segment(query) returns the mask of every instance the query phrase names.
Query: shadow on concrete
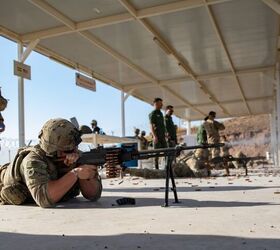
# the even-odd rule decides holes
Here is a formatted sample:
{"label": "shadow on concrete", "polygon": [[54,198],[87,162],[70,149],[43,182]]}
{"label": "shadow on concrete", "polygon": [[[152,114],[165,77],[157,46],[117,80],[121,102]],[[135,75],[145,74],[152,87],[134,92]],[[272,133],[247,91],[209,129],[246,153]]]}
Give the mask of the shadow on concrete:
{"label": "shadow on concrete", "polygon": [[[180,192],[195,192],[196,189],[201,189],[198,191],[203,192],[208,192],[227,191],[241,191],[254,190],[261,189],[276,188],[280,188],[279,186],[269,186],[271,187],[263,186],[222,186],[214,185],[214,184],[211,186],[202,186],[198,185],[194,187],[177,187],[177,191]],[[103,189],[104,192],[122,192],[126,193],[135,192],[141,192],[139,193],[146,192],[165,192],[165,188],[163,187],[139,187],[135,186],[135,188],[122,188],[118,185],[114,186],[111,187],[113,188],[108,188],[108,187]]]}
{"label": "shadow on concrete", "polygon": [[[83,208],[83,209],[106,208],[118,208],[118,209],[122,208],[145,207],[157,207],[161,208],[164,202],[164,198],[147,198],[139,197],[141,198],[135,197],[136,205],[125,205],[119,206],[116,202],[117,199],[123,198],[123,196],[104,196],[97,202],[92,202],[88,201],[83,198],[79,197],[71,200],[67,202],[57,204],[56,209],[78,209]],[[280,204],[263,202],[250,202],[228,201],[200,201],[192,199],[179,199],[180,203],[173,203],[174,199],[173,198],[173,194],[170,193],[169,208],[163,208],[161,209],[178,208],[206,208],[213,207],[211,208],[223,207],[227,208],[238,207],[268,206],[280,205]],[[135,198],[131,196],[130,196],[130,198]]]}
{"label": "shadow on concrete", "polygon": [[[266,238],[247,238],[211,235],[188,235],[176,234],[176,232],[168,234],[151,234],[147,233],[139,234],[124,234],[108,236],[83,236],[53,235],[27,234],[0,232],[0,249],[6,250],[10,249],[15,250],[67,250],[71,249],[80,250],[87,250],[89,249],[102,250],[106,249],[123,250],[143,249],[148,250],[150,249],[155,250],[159,249],[164,250],[176,249],[177,250],[191,249],[196,250],[203,250],[232,249],[236,250],[240,249],[245,250],[251,249],[253,250],[260,249],[279,250],[280,243],[280,239]],[[186,233],[191,233],[191,229],[186,227]]]}

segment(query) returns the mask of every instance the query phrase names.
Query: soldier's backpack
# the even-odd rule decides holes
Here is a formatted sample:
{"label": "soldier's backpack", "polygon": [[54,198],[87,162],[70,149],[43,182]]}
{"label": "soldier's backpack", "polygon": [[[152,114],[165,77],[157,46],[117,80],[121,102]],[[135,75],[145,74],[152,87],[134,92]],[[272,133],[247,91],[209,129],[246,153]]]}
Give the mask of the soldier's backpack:
{"label": "soldier's backpack", "polygon": [[5,110],[5,109],[7,106],[7,101],[8,103],[7,99],[4,98],[1,94],[1,88],[0,91],[0,112]]}
{"label": "soldier's backpack", "polygon": [[199,126],[197,133],[197,138],[196,136],[197,142],[199,145],[204,144],[208,143],[207,142],[207,134],[205,129],[203,125]]}

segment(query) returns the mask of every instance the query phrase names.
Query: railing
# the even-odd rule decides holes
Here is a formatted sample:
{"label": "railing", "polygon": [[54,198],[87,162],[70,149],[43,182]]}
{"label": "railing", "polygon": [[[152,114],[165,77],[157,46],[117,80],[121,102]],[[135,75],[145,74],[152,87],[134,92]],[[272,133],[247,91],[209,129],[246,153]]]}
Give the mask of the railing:
{"label": "railing", "polygon": [[[18,139],[6,138],[0,138],[0,165],[4,164],[11,161],[14,157],[15,156],[19,146],[19,142]],[[27,140],[27,144],[33,145],[37,143],[39,141],[36,139],[34,140]]]}

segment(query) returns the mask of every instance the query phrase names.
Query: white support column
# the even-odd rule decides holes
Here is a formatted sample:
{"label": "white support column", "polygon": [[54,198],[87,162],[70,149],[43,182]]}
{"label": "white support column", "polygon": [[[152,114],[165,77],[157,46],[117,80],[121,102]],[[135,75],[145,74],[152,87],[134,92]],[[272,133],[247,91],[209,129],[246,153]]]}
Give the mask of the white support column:
{"label": "white support column", "polygon": [[121,91],[121,123],[122,133],[122,137],[126,136],[125,135],[125,95],[124,91]]}
{"label": "white support column", "polygon": [[[24,108],[24,81],[23,77],[18,77],[18,116],[19,134],[19,147],[25,146],[25,127]],[[18,43],[18,60],[20,61],[22,57],[23,53],[23,45],[22,43]]]}
{"label": "white support column", "polygon": [[271,154],[274,164],[274,165],[278,165],[278,160],[277,147],[276,132],[276,115],[275,117],[276,112],[274,108],[273,112],[270,117],[271,134]]}
{"label": "white support column", "polygon": [[121,94],[121,121],[122,133],[122,137],[124,137],[126,135],[125,130],[125,103],[130,96],[134,90],[135,89],[131,89],[126,95],[122,89]]}
{"label": "white support column", "polygon": [[20,62],[24,63],[27,58],[33,50],[36,47],[40,40],[38,39],[31,41],[28,45],[24,51],[23,53],[22,51],[21,57],[19,59]]}
{"label": "white support column", "polygon": [[278,161],[277,164],[278,168],[280,164],[280,66],[278,62],[277,66],[277,70],[276,87],[276,115],[275,119],[276,125],[276,130],[277,152],[276,151]]}
{"label": "white support column", "polygon": [[187,129],[187,135],[191,135],[191,121],[187,120],[186,123],[187,127],[186,125]]}

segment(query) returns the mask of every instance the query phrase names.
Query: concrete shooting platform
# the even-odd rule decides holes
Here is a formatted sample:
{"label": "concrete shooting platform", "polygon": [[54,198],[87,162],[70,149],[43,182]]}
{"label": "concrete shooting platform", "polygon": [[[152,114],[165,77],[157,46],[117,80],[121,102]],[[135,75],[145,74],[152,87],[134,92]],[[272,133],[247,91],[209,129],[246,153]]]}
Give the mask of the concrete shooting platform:
{"label": "concrete shooting platform", "polygon": [[[280,184],[279,173],[271,173],[267,170],[266,173],[250,173],[250,177],[220,177],[205,179],[177,179],[178,193],[181,203],[167,208],[162,208],[164,193],[164,179],[149,180],[133,177],[126,177],[122,180],[118,179],[108,179],[103,181],[104,187],[103,197],[96,203],[91,203],[79,198],[67,203],[63,203],[52,209],[44,209],[34,206],[0,206],[0,249],[30,249],[124,249],[268,249],[280,249]],[[126,206],[117,206],[116,200],[122,197],[131,197],[136,199],[136,205]],[[169,197],[173,197],[172,192]]]}

